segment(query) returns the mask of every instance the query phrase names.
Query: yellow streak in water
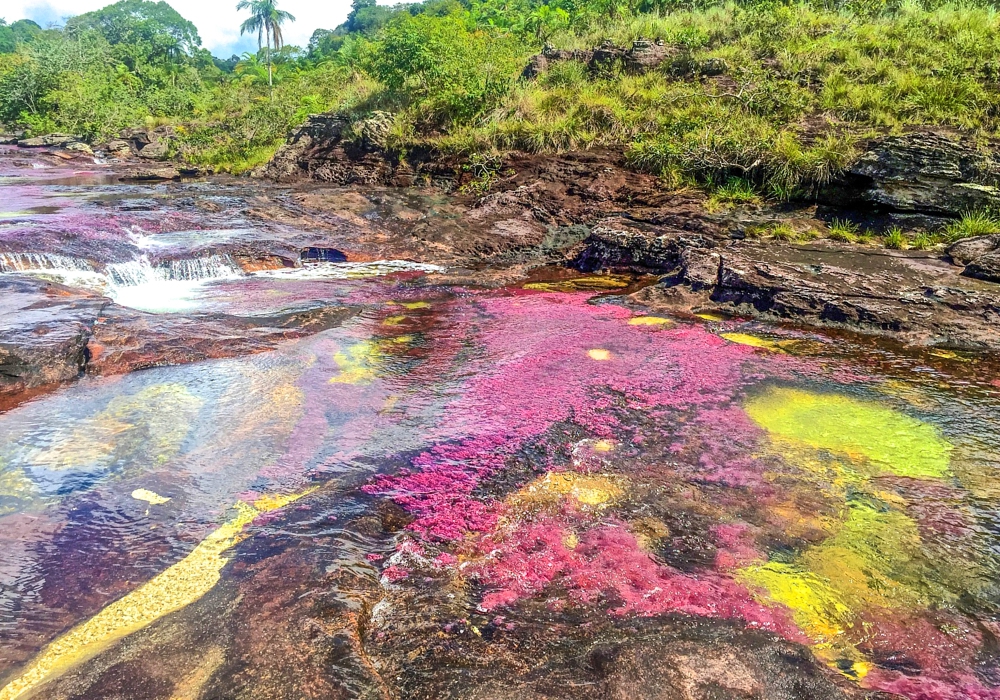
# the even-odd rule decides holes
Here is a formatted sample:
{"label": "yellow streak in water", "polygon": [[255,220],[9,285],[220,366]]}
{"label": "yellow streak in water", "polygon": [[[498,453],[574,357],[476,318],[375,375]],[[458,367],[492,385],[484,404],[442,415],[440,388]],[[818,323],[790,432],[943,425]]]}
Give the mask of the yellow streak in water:
{"label": "yellow streak in water", "polygon": [[250,504],[240,502],[236,504],[237,515],[209,535],[186,557],[135,590],[104,608],[93,617],[77,626],[47,646],[22,674],[0,690],[0,700],[15,700],[72,668],[92,658],[123,638],[148,626],[157,620],[198,600],[212,589],[220,579],[222,569],[229,560],[223,554],[244,538],[242,530],[260,514],[282,507],[315,490],[311,489],[302,493],[285,496],[265,496]]}
{"label": "yellow streak in water", "polygon": [[152,505],[160,505],[169,502],[172,498],[162,496],[150,490],[141,488],[134,490],[131,494],[132,498],[144,501]]}
{"label": "yellow streak in water", "polygon": [[637,316],[629,319],[628,324],[635,326],[671,326],[675,323],[670,319],[656,316]]}

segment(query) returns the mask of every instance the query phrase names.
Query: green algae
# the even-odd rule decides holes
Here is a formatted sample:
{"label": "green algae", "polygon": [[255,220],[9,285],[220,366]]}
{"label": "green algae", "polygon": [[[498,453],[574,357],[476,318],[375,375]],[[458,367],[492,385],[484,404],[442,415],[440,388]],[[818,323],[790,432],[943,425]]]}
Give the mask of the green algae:
{"label": "green algae", "polygon": [[948,470],[952,445],[941,436],[937,428],[902,413],[871,403],[832,394],[823,394],[785,388],[774,388],[746,404],[746,411],[752,420],[774,437],[814,448],[848,455],[854,461],[863,461],[876,475],[887,474],[917,478],[934,478],[944,476]]}

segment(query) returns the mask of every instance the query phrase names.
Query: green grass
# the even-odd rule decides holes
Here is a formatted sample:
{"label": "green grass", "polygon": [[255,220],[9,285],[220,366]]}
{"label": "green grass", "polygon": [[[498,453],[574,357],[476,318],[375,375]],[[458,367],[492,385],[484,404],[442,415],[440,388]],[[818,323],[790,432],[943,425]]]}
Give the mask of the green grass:
{"label": "green grass", "polygon": [[1000,216],[990,212],[982,211],[968,212],[959,220],[949,225],[945,231],[946,238],[950,241],[955,241],[966,238],[1000,233]]}
{"label": "green grass", "polygon": [[858,241],[859,228],[858,225],[848,220],[834,219],[829,226],[829,238],[836,241],[853,243]]}
{"label": "green grass", "polygon": [[883,241],[886,248],[897,250],[903,250],[907,248],[908,244],[907,238],[903,231],[898,227],[892,227],[883,234]]}

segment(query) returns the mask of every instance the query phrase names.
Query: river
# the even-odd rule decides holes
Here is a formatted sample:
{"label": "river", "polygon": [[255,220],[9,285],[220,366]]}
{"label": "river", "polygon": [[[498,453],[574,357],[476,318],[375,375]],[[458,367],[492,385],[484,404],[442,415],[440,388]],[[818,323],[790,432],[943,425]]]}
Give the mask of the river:
{"label": "river", "polygon": [[294,211],[295,191],[229,177],[153,185],[122,182],[111,170],[10,149],[0,154],[0,281],[8,282],[0,344],[58,348],[83,333],[82,371],[7,393],[0,425],[0,698],[267,698],[1000,698],[1000,375],[995,358],[960,352],[912,350],[883,341],[722,317],[652,315],[626,295],[644,280],[543,269],[510,283],[442,256],[413,256],[403,244],[373,245],[398,220],[420,219],[423,230],[470,227],[437,193],[356,189],[336,194],[353,205],[335,221],[272,215],[279,203]]}

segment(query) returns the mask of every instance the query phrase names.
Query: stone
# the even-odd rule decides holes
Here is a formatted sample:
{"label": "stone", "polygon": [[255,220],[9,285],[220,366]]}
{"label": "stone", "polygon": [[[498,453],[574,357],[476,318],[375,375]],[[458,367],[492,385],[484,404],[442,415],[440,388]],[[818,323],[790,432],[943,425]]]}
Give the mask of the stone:
{"label": "stone", "polygon": [[981,256],[966,266],[963,275],[974,278],[991,282],[1000,283],[1000,250],[995,250]]}
{"label": "stone", "polygon": [[68,151],[81,153],[89,155],[93,155],[93,151],[90,146],[85,143],[81,142],[74,142],[66,145],[64,148]]}
{"label": "stone", "polygon": [[728,65],[724,59],[711,57],[701,61],[698,67],[698,72],[702,75],[712,77],[722,75],[726,73],[728,69]]}
{"label": "stone", "polygon": [[679,52],[677,48],[665,46],[662,42],[653,42],[641,39],[634,42],[632,48],[624,53],[622,60],[625,72],[635,75],[641,75],[656,69]]}
{"label": "stone", "polygon": [[140,158],[155,160],[164,160],[167,156],[169,149],[169,144],[164,141],[156,141],[148,144],[142,147],[138,154]]}
{"label": "stone", "polygon": [[136,168],[128,170],[122,173],[121,180],[149,181],[157,181],[178,180],[182,178],[182,173],[178,168],[170,166],[162,166],[164,167],[144,168]]}
{"label": "stone", "polygon": [[11,134],[0,134],[0,145],[16,145],[19,139],[19,137],[15,135]]}
{"label": "stone", "polygon": [[362,147],[367,150],[372,151],[385,149],[394,121],[393,114],[383,111],[374,111],[368,117],[355,125],[355,131],[360,138]]}
{"label": "stone", "polygon": [[1000,234],[993,234],[962,239],[951,245],[946,252],[950,259],[956,264],[964,266],[968,265],[985,254],[1000,250]]}
{"label": "stone", "polygon": [[927,131],[880,138],[870,143],[867,148],[836,181],[820,190],[819,200],[836,206],[905,212],[918,212],[956,217],[966,212],[1000,207],[1000,154],[980,149],[972,141]]}
{"label": "stone", "polygon": [[589,62],[588,66],[592,73],[608,73],[618,71],[625,54],[624,49],[615,45],[611,41],[605,40],[601,45],[594,49],[593,53]]}
{"label": "stone", "polygon": [[57,133],[25,139],[21,139],[17,141],[17,145],[21,147],[28,148],[58,147],[64,147],[72,143],[81,141],[81,136]]}

